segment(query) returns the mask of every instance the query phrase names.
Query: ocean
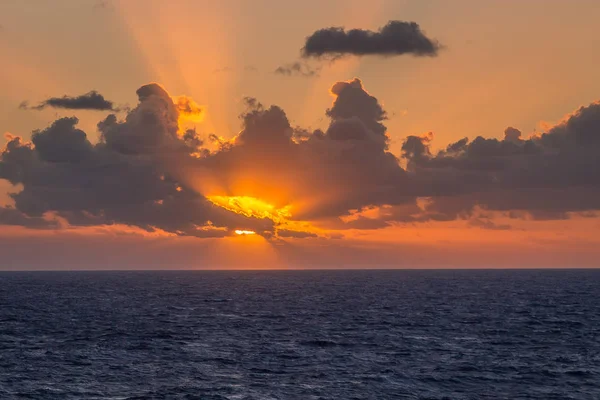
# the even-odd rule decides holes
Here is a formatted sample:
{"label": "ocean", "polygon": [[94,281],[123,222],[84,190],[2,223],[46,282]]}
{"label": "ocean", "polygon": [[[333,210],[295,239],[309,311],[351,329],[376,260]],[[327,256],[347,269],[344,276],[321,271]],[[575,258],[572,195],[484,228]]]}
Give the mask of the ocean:
{"label": "ocean", "polygon": [[0,399],[428,399],[600,399],[600,270],[395,270],[347,271],[241,271],[89,272],[0,272]]}

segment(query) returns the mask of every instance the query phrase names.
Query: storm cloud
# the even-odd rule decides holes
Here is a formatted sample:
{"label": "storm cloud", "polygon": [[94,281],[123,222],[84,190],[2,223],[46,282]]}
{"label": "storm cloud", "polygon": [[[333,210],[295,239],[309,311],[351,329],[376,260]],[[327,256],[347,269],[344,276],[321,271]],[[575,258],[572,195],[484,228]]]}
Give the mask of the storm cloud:
{"label": "storm cloud", "polygon": [[72,96],[52,97],[45,100],[34,106],[30,106],[27,101],[21,103],[19,107],[23,109],[42,110],[48,107],[55,108],[77,110],[117,111],[119,110],[112,101],[105,99],[104,96],[96,91],[91,91],[79,96]]}
{"label": "storm cloud", "polygon": [[357,29],[346,30],[341,27],[331,27],[318,30],[307,37],[302,52],[303,57],[338,57],[346,55],[364,56],[368,55],[391,56],[397,56],[407,54],[411,54],[415,56],[436,56],[441,46],[436,40],[428,38],[416,22],[390,21],[376,32],[371,30]]}

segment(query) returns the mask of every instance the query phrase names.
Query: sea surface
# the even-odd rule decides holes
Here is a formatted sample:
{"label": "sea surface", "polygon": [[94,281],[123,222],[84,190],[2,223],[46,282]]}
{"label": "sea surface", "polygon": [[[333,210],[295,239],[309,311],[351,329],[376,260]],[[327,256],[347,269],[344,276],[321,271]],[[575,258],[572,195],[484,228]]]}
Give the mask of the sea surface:
{"label": "sea surface", "polygon": [[600,399],[600,270],[417,270],[379,271],[130,272],[0,272],[0,399],[471,399]]}

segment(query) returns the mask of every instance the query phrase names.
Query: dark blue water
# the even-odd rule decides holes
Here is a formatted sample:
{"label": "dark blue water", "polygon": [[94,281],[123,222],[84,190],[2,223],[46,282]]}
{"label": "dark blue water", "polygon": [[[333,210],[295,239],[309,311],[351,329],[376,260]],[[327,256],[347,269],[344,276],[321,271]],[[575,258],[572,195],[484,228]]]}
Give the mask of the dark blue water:
{"label": "dark blue water", "polygon": [[0,399],[501,399],[600,399],[600,271],[337,271],[257,272],[124,272],[0,273]]}

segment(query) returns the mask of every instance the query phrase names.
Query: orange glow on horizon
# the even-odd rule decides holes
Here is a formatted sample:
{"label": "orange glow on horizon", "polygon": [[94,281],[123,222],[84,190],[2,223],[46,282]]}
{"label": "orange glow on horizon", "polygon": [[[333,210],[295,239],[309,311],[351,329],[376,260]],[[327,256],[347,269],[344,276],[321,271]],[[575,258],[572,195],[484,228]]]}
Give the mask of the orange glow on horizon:
{"label": "orange glow on horizon", "polygon": [[[324,231],[315,227],[308,221],[298,221],[290,220],[292,216],[290,210],[292,206],[289,205],[279,208],[260,199],[249,196],[207,196],[208,200],[214,204],[227,210],[251,218],[270,219],[276,224],[276,232],[282,231],[290,231],[299,234],[304,233],[322,235]],[[256,232],[250,230],[238,229],[233,232],[237,235],[256,235]]]}

